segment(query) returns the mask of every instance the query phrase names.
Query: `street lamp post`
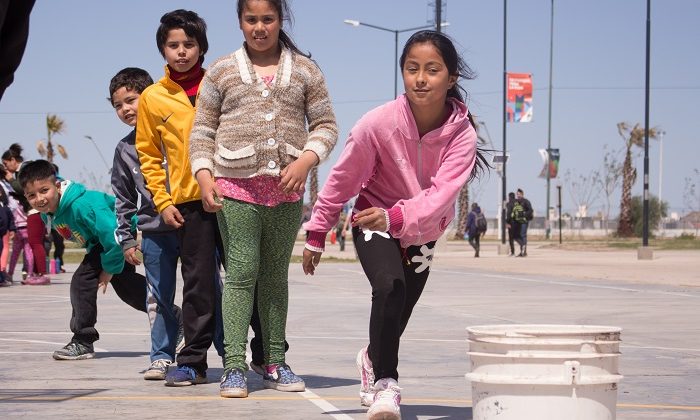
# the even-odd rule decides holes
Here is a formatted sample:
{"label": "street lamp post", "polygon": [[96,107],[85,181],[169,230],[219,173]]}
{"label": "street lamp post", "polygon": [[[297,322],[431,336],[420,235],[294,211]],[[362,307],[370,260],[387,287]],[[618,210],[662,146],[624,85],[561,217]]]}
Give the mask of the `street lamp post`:
{"label": "street lamp post", "polygon": [[[399,33],[419,30],[433,28],[433,25],[426,25],[403,29],[391,29],[350,19],[345,19],[344,23],[355,27],[364,26],[387,32],[390,32],[394,34],[395,48],[394,66],[399,66],[398,65],[398,37]],[[394,99],[398,96],[398,79],[396,67],[394,67]],[[442,27],[449,26],[449,22],[443,22],[439,25]]]}
{"label": "street lamp post", "polygon": [[83,136],[90,141],[93,145],[97,151],[106,168],[108,174],[110,171],[110,167],[107,162],[98,146],[91,136],[87,135]]}

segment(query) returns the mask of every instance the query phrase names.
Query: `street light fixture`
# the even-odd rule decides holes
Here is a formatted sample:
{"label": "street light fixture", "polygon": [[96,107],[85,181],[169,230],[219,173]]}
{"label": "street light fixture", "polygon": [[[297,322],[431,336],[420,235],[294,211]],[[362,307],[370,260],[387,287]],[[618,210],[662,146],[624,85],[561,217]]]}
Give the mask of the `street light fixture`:
{"label": "street light fixture", "polygon": [[[344,23],[355,27],[364,26],[387,32],[391,32],[394,33],[395,47],[395,53],[394,66],[398,66],[398,37],[399,33],[419,30],[433,28],[435,25],[426,25],[403,29],[391,29],[376,25],[365,23],[357,20],[345,19]],[[396,98],[398,94],[398,79],[396,70],[394,67],[394,98]],[[449,22],[442,22],[439,27],[444,27],[449,26]]]}
{"label": "street light fixture", "polygon": [[110,171],[110,167],[107,162],[98,146],[91,136],[87,135],[83,136],[90,141],[93,145],[97,151],[106,168],[108,174]]}

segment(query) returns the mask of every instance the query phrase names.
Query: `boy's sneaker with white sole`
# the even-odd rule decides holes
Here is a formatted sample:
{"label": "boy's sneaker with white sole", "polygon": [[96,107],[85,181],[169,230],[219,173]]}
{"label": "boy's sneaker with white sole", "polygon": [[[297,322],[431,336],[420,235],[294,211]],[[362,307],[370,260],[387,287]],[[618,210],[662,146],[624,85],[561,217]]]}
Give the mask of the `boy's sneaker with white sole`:
{"label": "boy's sneaker with white sole", "polygon": [[72,341],[60,349],[55,351],[52,356],[56,360],[80,360],[91,359],[95,357],[94,348],[92,344],[84,344],[76,341]]}
{"label": "boy's sneaker with white sole", "polygon": [[159,359],[152,362],[149,367],[144,374],[144,380],[164,380],[167,374],[169,366],[172,364],[172,361],[165,359]]}
{"label": "boy's sneaker with white sole", "polygon": [[367,347],[363,347],[358,353],[356,359],[356,365],[360,374],[361,384],[360,393],[361,405],[369,407],[374,400],[374,381],[375,379],[372,364],[367,352]]}
{"label": "boy's sneaker with white sole", "polygon": [[220,396],[226,398],[245,398],[248,396],[247,381],[245,374],[241,369],[232,369],[225,372],[221,379],[220,388]]}
{"label": "boy's sneaker with white sole", "polygon": [[367,413],[369,420],[401,420],[400,404],[401,398],[400,389],[396,380],[392,378],[381,378],[374,386],[375,395],[374,400]]}

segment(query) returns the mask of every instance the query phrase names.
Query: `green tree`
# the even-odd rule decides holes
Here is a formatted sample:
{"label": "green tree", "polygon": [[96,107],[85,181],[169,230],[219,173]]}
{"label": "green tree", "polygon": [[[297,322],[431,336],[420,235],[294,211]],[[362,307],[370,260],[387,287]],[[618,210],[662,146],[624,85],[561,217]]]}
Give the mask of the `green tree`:
{"label": "green tree", "polygon": [[[668,208],[668,203],[664,201],[659,201],[658,197],[654,196],[650,196],[649,203],[649,226],[658,226],[661,219],[667,216]],[[643,201],[641,196],[634,196],[631,200],[631,221],[634,227],[634,235],[641,238],[643,234]]]}

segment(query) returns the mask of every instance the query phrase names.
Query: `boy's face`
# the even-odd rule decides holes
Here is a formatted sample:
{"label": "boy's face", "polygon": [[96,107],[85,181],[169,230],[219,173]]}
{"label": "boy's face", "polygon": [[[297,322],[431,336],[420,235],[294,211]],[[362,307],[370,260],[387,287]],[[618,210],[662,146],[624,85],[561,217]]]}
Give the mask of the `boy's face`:
{"label": "boy's face", "polygon": [[24,188],[24,194],[32,208],[42,213],[54,213],[58,207],[61,195],[60,186],[60,182],[52,178],[48,178],[46,179],[38,180],[27,183]]}
{"label": "boy's face", "polygon": [[200,55],[200,48],[196,39],[187,36],[183,29],[173,29],[169,31],[163,50],[166,61],[169,66],[176,71],[182,73],[188,71],[198,63]]}
{"label": "boy's face", "polygon": [[139,93],[132,89],[128,89],[125,87],[121,87],[112,94],[112,104],[119,119],[124,123],[131,127],[136,125],[140,93]]}

